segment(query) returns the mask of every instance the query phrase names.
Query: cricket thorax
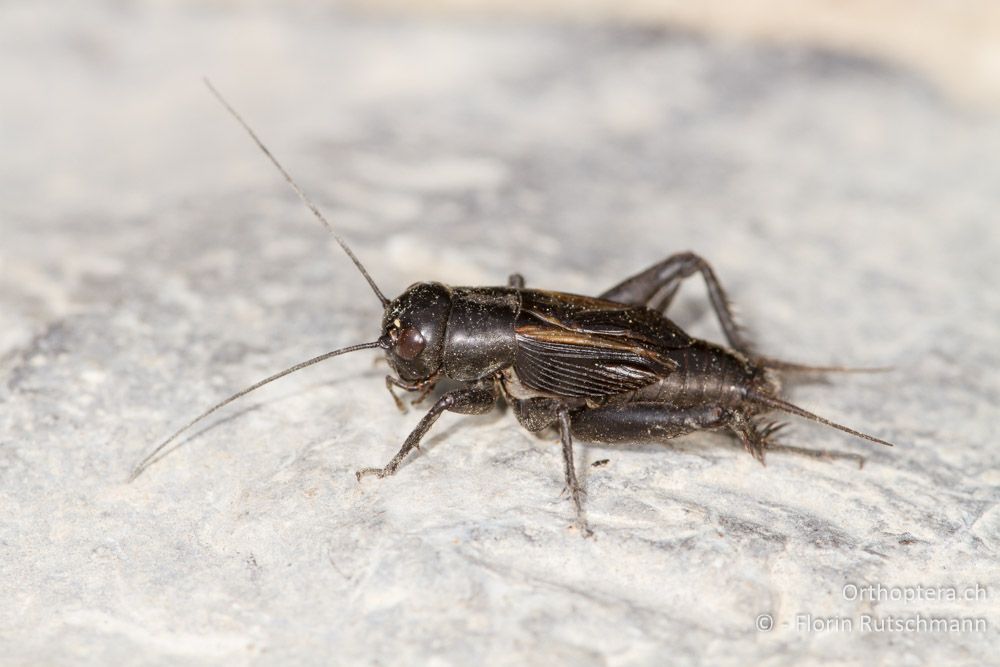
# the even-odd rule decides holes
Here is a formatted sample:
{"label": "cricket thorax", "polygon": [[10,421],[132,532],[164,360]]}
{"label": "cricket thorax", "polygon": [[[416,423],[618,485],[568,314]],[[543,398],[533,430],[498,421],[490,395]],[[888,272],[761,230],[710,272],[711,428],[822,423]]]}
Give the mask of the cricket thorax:
{"label": "cricket thorax", "polygon": [[460,381],[474,381],[491,375],[513,364],[516,350],[515,324],[521,305],[520,293],[517,289],[500,287],[482,288],[453,288],[452,293],[452,303],[443,352],[443,365],[445,374],[452,379]]}

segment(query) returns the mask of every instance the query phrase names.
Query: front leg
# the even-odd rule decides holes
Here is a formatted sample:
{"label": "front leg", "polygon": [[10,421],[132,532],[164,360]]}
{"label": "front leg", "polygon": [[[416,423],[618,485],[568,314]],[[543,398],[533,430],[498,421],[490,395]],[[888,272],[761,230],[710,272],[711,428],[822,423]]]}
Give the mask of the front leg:
{"label": "front leg", "polygon": [[396,394],[392,387],[397,387],[409,392],[417,391],[421,392],[410,404],[416,406],[426,398],[433,390],[439,378],[439,374],[436,374],[427,379],[415,382],[409,383],[391,375],[386,375],[385,379],[386,387],[393,399],[397,408],[405,414],[406,408],[403,402]]}
{"label": "front leg", "polygon": [[402,461],[411,450],[418,447],[421,439],[445,410],[465,414],[483,414],[490,411],[495,405],[498,395],[498,391],[494,380],[490,379],[467,388],[450,392],[441,397],[425,415],[407,438],[401,448],[388,464],[381,468],[363,468],[355,473],[359,482],[364,476],[373,475],[383,478],[394,474]]}

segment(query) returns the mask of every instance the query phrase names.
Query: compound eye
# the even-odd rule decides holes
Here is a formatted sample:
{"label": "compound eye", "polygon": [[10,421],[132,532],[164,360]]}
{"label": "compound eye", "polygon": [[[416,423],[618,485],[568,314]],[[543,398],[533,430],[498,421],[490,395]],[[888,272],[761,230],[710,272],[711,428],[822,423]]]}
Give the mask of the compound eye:
{"label": "compound eye", "polygon": [[426,341],[418,329],[414,327],[408,327],[401,330],[395,345],[395,351],[398,356],[404,360],[411,361],[420,355],[426,346]]}

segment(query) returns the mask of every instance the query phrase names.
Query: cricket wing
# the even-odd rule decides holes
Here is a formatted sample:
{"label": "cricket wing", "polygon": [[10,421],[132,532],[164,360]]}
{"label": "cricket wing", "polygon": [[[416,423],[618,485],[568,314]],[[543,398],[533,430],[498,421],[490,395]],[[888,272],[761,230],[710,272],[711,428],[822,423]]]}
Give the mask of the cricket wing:
{"label": "cricket wing", "polygon": [[673,371],[677,366],[676,362],[642,344],[620,336],[608,336],[559,327],[539,320],[528,315],[519,320],[516,330],[517,351],[515,357],[514,369],[520,381],[529,388],[556,396],[578,398],[610,396],[636,390],[658,381]]}
{"label": "cricket wing", "polygon": [[667,353],[690,346],[694,340],[675,324],[660,313],[641,306],[629,306],[596,298],[541,290],[522,290],[521,314],[528,320],[534,319],[560,329],[612,338]]}

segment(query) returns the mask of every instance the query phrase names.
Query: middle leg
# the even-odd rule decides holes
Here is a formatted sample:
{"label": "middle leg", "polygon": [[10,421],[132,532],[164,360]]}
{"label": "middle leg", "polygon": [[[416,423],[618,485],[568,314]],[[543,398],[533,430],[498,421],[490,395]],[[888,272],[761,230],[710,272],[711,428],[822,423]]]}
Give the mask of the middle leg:
{"label": "middle leg", "polygon": [[558,413],[560,436],[565,469],[566,488],[574,504],[576,515],[576,524],[584,537],[589,537],[594,534],[589,527],[583,511],[582,498],[586,495],[579,483],[576,475],[574,461],[573,442],[571,430],[571,421],[569,409],[563,406]]}
{"label": "middle leg", "polygon": [[397,408],[402,412],[406,413],[406,408],[403,402],[396,394],[393,387],[397,387],[409,392],[417,391],[421,392],[410,404],[416,406],[426,398],[433,390],[438,380],[438,373],[428,379],[412,383],[406,382],[392,375],[386,375],[385,380],[386,387],[393,399]]}
{"label": "middle leg", "polygon": [[582,500],[585,494],[579,482],[575,471],[572,428],[572,416],[573,408],[565,402],[557,399],[541,397],[511,401],[514,413],[521,425],[530,432],[538,433],[554,425],[558,428],[562,450],[566,485],[565,489],[574,504],[576,515],[575,523],[585,538],[593,535],[584,515]]}

